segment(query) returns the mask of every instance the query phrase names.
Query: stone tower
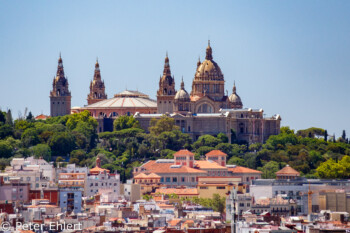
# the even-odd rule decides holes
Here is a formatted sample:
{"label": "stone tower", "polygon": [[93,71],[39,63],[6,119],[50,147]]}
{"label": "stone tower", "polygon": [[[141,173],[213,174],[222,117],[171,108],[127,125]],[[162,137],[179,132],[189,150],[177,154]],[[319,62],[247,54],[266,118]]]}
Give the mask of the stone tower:
{"label": "stone tower", "polygon": [[90,84],[90,92],[88,95],[87,99],[88,105],[98,102],[102,100],[107,99],[107,95],[105,93],[105,85],[103,80],[102,82],[100,71],[98,60],[97,59],[95,66],[94,76],[93,79]]}
{"label": "stone tower", "polygon": [[163,76],[160,77],[159,85],[159,89],[157,92],[157,107],[158,113],[167,113],[165,112],[172,113],[173,111],[173,103],[176,91],[175,90],[175,84],[174,77],[171,76],[171,72],[170,68],[168,55],[166,54],[165,62],[164,67]]}
{"label": "stone tower", "polygon": [[69,90],[69,86],[68,81],[65,76],[64,71],[62,59],[60,54],[60,56],[58,60],[58,65],[56,77],[54,77],[53,82],[53,88],[51,92],[50,93],[50,114],[52,117],[57,116],[61,116],[70,114],[71,110],[71,94]]}

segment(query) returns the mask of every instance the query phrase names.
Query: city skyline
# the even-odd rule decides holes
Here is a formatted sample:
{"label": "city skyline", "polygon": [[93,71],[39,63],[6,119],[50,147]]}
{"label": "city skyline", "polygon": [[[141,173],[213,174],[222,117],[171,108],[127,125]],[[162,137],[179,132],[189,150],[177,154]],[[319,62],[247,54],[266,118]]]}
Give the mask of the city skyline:
{"label": "city skyline", "polygon": [[[219,64],[225,77],[225,88],[230,94],[235,80],[238,92],[246,108],[263,108],[267,116],[277,113],[282,116],[282,124],[298,130],[310,127],[322,127],[339,137],[343,129],[350,132],[346,117],[350,112],[346,107],[349,101],[346,91],[350,81],[346,79],[349,74],[349,17],[346,13],[350,5],[344,1],[333,3],[311,1],[305,4],[300,1],[291,3],[267,2],[261,3],[227,2],[200,4],[183,2],[166,4],[155,1],[147,3],[124,3],[106,2],[95,6],[92,1],[82,5],[78,3],[22,3],[18,5],[2,2],[0,27],[4,35],[0,40],[1,81],[7,81],[0,89],[0,107],[4,110],[11,109],[16,119],[18,111],[23,112],[25,107],[35,115],[42,113],[49,115],[49,93],[52,87],[52,79],[56,72],[58,56],[60,52],[72,95],[72,107],[85,105],[90,83],[93,77],[94,67],[97,56],[100,64],[102,78],[105,82],[108,98],[126,89],[142,91],[155,100],[159,77],[162,73],[165,54],[168,51],[172,73],[175,77],[177,91],[183,75],[186,91],[190,91],[199,55],[203,61],[208,39],[211,40],[214,60]],[[198,7],[198,11],[193,11],[194,7]]]}

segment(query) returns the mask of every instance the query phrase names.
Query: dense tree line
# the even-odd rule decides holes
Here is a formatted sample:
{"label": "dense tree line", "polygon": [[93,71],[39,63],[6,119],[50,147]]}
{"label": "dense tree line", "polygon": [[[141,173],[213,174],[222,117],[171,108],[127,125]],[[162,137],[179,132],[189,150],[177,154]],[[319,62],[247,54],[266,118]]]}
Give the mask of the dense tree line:
{"label": "dense tree line", "polygon": [[171,159],[176,151],[184,148],[193,151],[197,160],[213,149],[219,149],[227,154],[228,164],[234,164],[244,166],[262,171],[264,178],[274,178],[274,173],[287,164],[299,171],[303,175],[309,177],[332,178],[350,178],[350,172],[349,163],[350,147],[345,131],[339,139],[335,140],[335,136],[329,136],[326,130],[318,128],[311,128],[295,132],[287,127],[282,127],[279,135],[272,136],[264,143],[248,144],[242,141],[238,143],[230,144],[227,136],[222,133],[215,136],[205,135],[200,137],[194,143],[187,134],[182,133],[175,124],[174,119],[164,116],[158,120],[152,119],[148,133],[141,129],[138,121],[131,116],[120,116],[114,122],[114,131],[97,134],[97,121],[86,111],[81,113],[58,117],[53,117],[46,120],[35,120],[30,112],[27,116],[13,121],[11,111],[4,112],[0,111],[0,169],[4,169],[13,157],[26,157],[30,156],[41,157],[49,161],[53,161],[63,166],[68,163],[74,163],[78,165],[91,167],[95,165],[96,156],[100,156],[103,167],[120,174],[123,181],[132,176],[133,167],[138,166],[143,162],[152,159],[166,158]]}

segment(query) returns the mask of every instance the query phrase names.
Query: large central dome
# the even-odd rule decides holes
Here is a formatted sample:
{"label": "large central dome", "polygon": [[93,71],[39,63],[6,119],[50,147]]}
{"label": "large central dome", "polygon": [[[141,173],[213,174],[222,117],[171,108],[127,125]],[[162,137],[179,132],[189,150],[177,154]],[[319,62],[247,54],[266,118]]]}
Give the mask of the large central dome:
{"label": "large central dome", "polygon": [[223,75],[220,68],[216,62],[212,60],[212,50],[210,46],[210,44],[208,44],[208,46],[206,50],[206,59],[200,64],[198,64],[197,70],[195,76],[195,80],[202,80],[223,81],[224,79]]}
{"label": "large central dome", "polygon": [[206,50],[206,55],[205,59],[202,63],[198,60],[195,76],[192,85],[191,97],[198,98],[198,97],[207,96],[216,101],[222,101],[224,97],[224,77],[219,66],[213,59],[212,53],[212,49],[209,41]]}

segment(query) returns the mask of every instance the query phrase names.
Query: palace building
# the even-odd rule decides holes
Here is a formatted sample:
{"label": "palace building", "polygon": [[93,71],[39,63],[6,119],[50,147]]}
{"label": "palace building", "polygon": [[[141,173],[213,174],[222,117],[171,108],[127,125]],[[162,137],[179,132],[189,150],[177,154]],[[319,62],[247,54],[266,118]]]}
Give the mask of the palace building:
{"label": "palace building", "polygon": [[[190,93],[186,89],[182,78],[179,90],[176,91],[175,80],[171,73],[170,60],[166,53],[163,72],[159,80],[159,85],[156,95],[156,100],[152,99],[147,95],[137,91],[126,90],[108,99],[105,90],[105,84],[101,78],[100,65],[96,61],[94,75],[90,85],[90,92],[87,99],[87,105],[80,107],[75,107],[70,110],[71,113],[77,113],[87,110],[99,121],[98,132],[109,131],[113,129],[113,120],[121,115],[133,115],[147,132],[150,122],[154,118],[158,119],[165,115],[174,119],[182,132],[187,133],[195,140],[200,136],[206,134],[216,135],[221,132],[226,134],[231,141],[245,141],[249,143],[264,142],[271,135],[279,134],[281,117],[277,115],[270,117],[264,117],[264,111],[260,109],[243,108],[243,103],[238,93],[234,82],[231,95],[225,94],[225,79],[220,67],[213,59],[213,51],[208,41],[205,59],[197,62],[196,69]],[[53,89],[50,96],[51,102],[51,116],[63,115],[68,114],[68,105],[71,97],[68,88],[68,82],[64,76],[62,61],[60,56],[57,74],[54,80]]]}

